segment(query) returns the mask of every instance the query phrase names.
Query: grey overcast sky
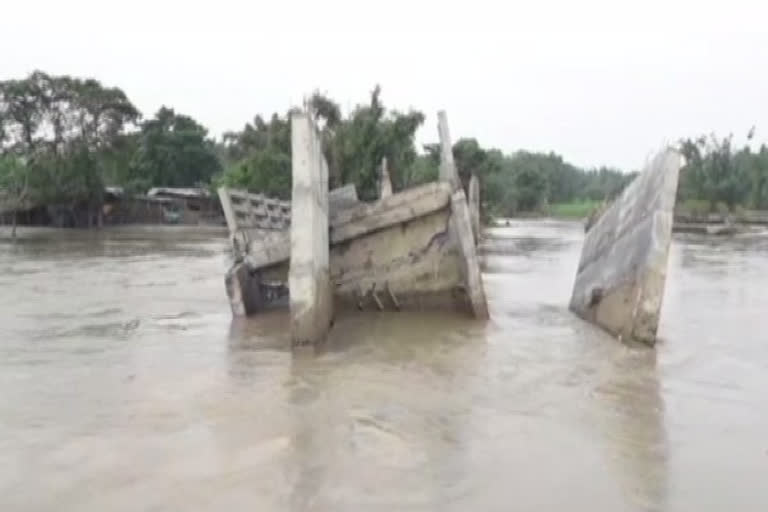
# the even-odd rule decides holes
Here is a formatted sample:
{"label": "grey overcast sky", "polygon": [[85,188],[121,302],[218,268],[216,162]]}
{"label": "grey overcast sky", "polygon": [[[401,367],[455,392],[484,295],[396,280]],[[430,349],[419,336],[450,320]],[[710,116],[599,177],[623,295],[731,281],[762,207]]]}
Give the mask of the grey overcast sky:
{"label": "grey overcast sky", "polygon": [[377,82],[387,106],[399,109],[418,108],[429,116],[419,135],[420,142],[436,140],[436,110],[447,109],[454,140],[467,135],[508,152],[520,149],[555,151],[574,163],[586,166],[611,165],[630,170],[639,167],[650,153],[666,142],[703,133],[734,134],[741,144],[749,128],[756,124],[759,143],[768,139],[768,3],[740,1],[648,0],[631,2],[593,0],[508,2],[425,0],[368,2],[361,0],[292,1],[170,0],[93,1],[89,0],[24,1],[5,0],[0,11],[0,79],[20,77],[38,68],[51,73],[94,77],[109,85],[120,86],[147,117],[164,104],[196,118],[215,134],[241,127],[257,113],[283,112],[317,88],[339,101],[345,110],[365,100]]}

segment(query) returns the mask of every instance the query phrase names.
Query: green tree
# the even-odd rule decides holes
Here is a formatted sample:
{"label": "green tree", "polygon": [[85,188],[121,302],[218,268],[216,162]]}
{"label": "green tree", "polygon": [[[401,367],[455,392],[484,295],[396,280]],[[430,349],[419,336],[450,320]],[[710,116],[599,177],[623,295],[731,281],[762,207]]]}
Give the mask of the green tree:
{"label": "green tree", "polygon": [[759,150],[754,156],[754,160],[751,168],[751,172],[749,178],[749,196],[748,201],[751,206],[756,209],[768,209],[768,147],[762,145]]}
{"label": "green tree", "polygon": [[532,211],[540,208],[547,202],[547,189],[548,185],[546,179],[542,173],[530,168],[521,168],[515,175],[514,184],[517,201],[517,207],[523,211]]}
{"label": "green tree", "polygon": [[176,113],[173,109],[162,107],[153,118],[142,123],[137,143],[137,147],[131,167],[131,181],[133,185],[139,184],[145,187],[154,186],[181,187],[199,186],[210,182],[213,176],[221,172],[222,166],[216,155],[214,142],[207,139],[207,129],[188,116]]}
{"label": "green tree", "polygon": [[381,88],[377,86],[371,93],[369,104],[359,105],[346,118],[334,125],[328,124],[328,128],[332,133],[332,137],[327,137],[330,144],[329,159],[330,174],[334,178],[330,185],[335,186],[352,182],[357,186],[358,195],[363,199],[375,199],[378,195],[379,170],[382,159],[386,157],[393,190],[397,191],[409,185],[412,177],[412,169],[417,157],[414,140],[416,131],[424,121],[424,115],[417,111],[402,112],[386,110],[380,99]]}
{"label": "green tree", "polygon": [[215,181],[217,185],[226,185],[285,199],[290,198],[292,182],[291,177],[291,138],[289,117],[273,114],[268,124],[259,116],[255,117],[253,123],[248,123],[241,132],[228,132],[223,136],[224,153],[227,164],[226,169]]}
{"label": "green tree", "polygon": [[[361,199],[373,199],[378,197],[379,170],[382,158],[387,157],[390,176],[396,191],[409,186],[431,172],[423,162],[418,162],[414,142],[415,132],[424,120],[423,114],[413,111],[406,113],[387,110],[380,101],[380,88],[375,87],[368,104],[358,106],[345,118],[337,104],[318,91],[309,99],[309,107],[321,131],[326,159],[328,163],[330,187],[335,187],[349,183],[355,184]],[[291,183],[290,111],[286,116],[273,115],[268,123],[258,115],[239,132],[229,132],[223,136],[222,152],[228,164],[225,172],[215,180],[219,183],[279,197],[290,197]]]}
{"label": "green tree", "polygon": [[721,139],[713,135],[709,137],[702,136],[696,139],[683,139],[680,144],[680,149],[687,163],[681,170],[681,176],[678,191],[678,197],[684,200],[697,200],[709,202],[709,210],[714,210],[716,205],[723,204],[731,208],[740,204],[763,204],[763,193],[764,161],[760,154],[753,154],[748,146],[735,153],[732,147],[732,135]]}
{"label": "green tree", "polygon": [[416,155],[413,163],[401,176],[403,188],[407,188],[437,180],[439,175],[439,162],[428,154]]}
{"label": "green tree", "polygon": [[5,188],[24,192],[23,202],[55,202],[69,205],[70,210],[83,203],[90,212],[100,201],[104,187],[101,163],[113,150],[113,144],[141,115],[119,88],[105,87],[97,80],[50,75],[36,70],[25,79],[0,81],[0,153],[24,163],[5,174]]}
{"label": "green tree", "polygon": [[16,238],[17,222],[17,211],[26,208],[32,198],[31,195],[32,187],[34,183],[22,160],[12,155],[0,156],[0,210],[10,210],[12,213],[12,228],[11,237]]}

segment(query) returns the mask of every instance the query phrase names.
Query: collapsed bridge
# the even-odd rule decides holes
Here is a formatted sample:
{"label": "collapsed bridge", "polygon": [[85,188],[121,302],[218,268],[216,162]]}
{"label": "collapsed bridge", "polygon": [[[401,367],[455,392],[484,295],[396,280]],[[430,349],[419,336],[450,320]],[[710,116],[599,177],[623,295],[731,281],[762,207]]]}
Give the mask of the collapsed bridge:
{"label": "collapsed bridge", "polygon": [[335,308],[394,310],[456,309],[478,318],[488,318],[488,313],[476,250],[479,216],[478,185],[474,177],[469,202],[461,185],[451,152],[451,144],[445,113],[438,115],[441,150],[440,180],[393,193],[386,167],[386,161],[382,162],[379,200],[368,203],[359,201],[353,184],[328,191],[328,168],[324,158],[318,131],[309,113],[294,113],[291,117],[293,198],[290,203],[225,188],[218,190],[232,240],[235,263],[226,275],[226,286],[233,314],[237,316],[255,314],[288,290],[292,337],[294,344],[314,343],[321,340],[329,329]]}
{"label": "collapsed bridge", "polygon": [[[329,330],[336,309],[410,310],[453,309],[483,320],[489,317],[476,248],[480,233],[479,184],[476,175],[470,179],[467,199],[454,162],[446,115],[439,112],[440,165],[439,180],[393,193],[385,159],[382,163],[378,201],[360,202],[353,184],[329,191],[327,166],[318,129],[309,113],[297,112],[291,115],[292,161],[292,200],[288,202],[226,188],[218,190],[233,246],[234,263],[226,275],[226,288],[234,316],[254,315],[287,295],[291,319],[291,337],[294,344],[319,343]],[[677,151],[666,148],[647,164],[643,171],[603,213],[592,221],[586,235],[570,303],[571,311],[622,339],[655,344],[664,290],[678,177],[683,159]]]}

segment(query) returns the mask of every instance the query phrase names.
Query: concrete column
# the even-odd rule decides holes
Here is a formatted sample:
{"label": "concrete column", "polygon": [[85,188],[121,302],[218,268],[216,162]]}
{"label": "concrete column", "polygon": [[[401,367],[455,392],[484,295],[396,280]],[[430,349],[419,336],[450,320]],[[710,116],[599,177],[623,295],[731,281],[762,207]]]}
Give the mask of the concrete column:
{"label": "concrete column", "polygon": [[452,151],[452,143],[449,131],[446,112],[442,110],[438,112],[438,127],[441,149],[441,158],[439,170],[439,179],[442,181],[447,181],[451,183],[454,189],[459,189],[461,185],[455,164]]}
{"label": "concrete column", "polygon": [[474,173],[471,177],[469,184],[469,208],[474,238],[476,244],[479,243],[480,235],[480,198],[479,181],[476,175]]}
{"label": "concrete column", "polygon": [[632,339],[651,345],[655,344],[665,283],[668,254],[671,241],[673,217],[679,173],[682,162],[682,156],[673,149],[666,149],[657,155],[643,171],[595,221],[585,238],[569,308],[580,316],[624,340]]}
{"label": "concrete column", "polygon": [[324,339],[332,323],[333,307],[329,262],[329,228],[328,167],[323,155],[320,136],[310,116],[302,112],[291,114],[292,160],[292,213],[290,239],[291,245],[289,278],[291,329],[292,341],[294,345],[314,344]]}
{"label": "concrete column", "polygon": [[383,157],[381,165],[381,170],[379,192],[379,198],[382,199],[388,197],[392,195],[392,185],[387,165],[387,158]]}
{"label": "concrete column", "polygon": [[475,317],[479,319],[485,319],[489,318],[486,299],[472,230],[470,214],[465,195],[463,190],[458,190],[452,193],[451,202],[451,215],[450,222],[451,236],[457,245],[461,255],[461,261],[464,283],[471,309]]}

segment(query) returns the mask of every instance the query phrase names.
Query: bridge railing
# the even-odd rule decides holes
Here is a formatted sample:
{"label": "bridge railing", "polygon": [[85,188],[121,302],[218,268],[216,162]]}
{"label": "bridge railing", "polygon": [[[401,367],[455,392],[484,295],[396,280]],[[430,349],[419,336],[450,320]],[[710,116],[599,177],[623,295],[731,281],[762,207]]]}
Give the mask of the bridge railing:
{"label": "bridge railing", "polygon": [[263,194],[250,193],[242,190],[230,189],[226,187],[220,187],[218,192],[229,230],[232,234],[244,229],[260,229],[280,231],[289,229],[291,221],[291,202],[268,197]]}

